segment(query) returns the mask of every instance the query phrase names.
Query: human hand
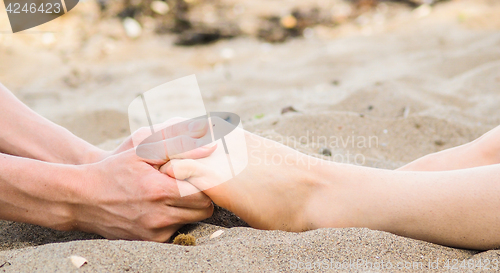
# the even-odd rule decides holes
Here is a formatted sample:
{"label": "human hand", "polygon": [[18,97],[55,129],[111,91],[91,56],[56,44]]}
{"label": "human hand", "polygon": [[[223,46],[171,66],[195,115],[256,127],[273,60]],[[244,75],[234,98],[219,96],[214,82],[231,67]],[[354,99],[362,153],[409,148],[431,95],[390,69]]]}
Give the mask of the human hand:
{"label": "human hand", "polygon": [[[167,162],[163,159],[143,159],[137,156],[134,148],[116,155],[113,155],[95,164],[77,166],[84,172],[84,183],[72,183],[76,194],[73,208],[74,222],[74,227],[79,230],[97,233],[109,239],[136,239],[163,242],[169,239],[172,234],[184,224],[199,221],[210,217],[213,211],[213,205],[210,199],[201,192],[181,198],[175,179],[171,178],[155,169]],[[197,148],[199,154],[209,155],[215,148]]]}
{"label": "human hand", "polygon": [[[196,120],[189,123],[182,122],[188,120],[183,118],[172,118],[162,123],[153,125],[154,131],[157,132],[161,130],[164,130],[163,138],[150,138],[147,140],[151,143],[156,143],[156,145],[151,145],[150,150],[161,153],[163,151],[164,145],[160,142],[166,139],[170,139],[170,143],[175,142],[177,147],[181,147],[185,143],[194,143],[190,138],[198,139],[206,135],[208,128],[206,120]],[[88,163],[93,163],[98,162],[106,158],[123,152],[135,148],[147,138],[151,136],[151,127],[142,127],[134,132],[128,137],[113,151],[108,151],[100,150],[97,154],[93,155]],[[200,156],[195,154],[192,157],[197,158]],[[188,146],[192,146],[191,144],[187,144]]]}

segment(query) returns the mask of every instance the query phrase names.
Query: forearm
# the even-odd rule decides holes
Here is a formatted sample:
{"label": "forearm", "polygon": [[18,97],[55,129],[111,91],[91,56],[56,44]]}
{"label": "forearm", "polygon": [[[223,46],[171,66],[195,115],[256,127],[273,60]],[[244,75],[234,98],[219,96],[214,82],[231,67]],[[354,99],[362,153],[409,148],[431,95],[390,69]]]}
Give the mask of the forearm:
{"label": "forearm", "polygon": [[77,166],[48,163],[30,159],[0,154],[0,219],[14,221],[24,222],[58,229],[67,230],[73,229],[73,225],[72,205],[76,199],[76,192],[73,188],[78,182],[78,178],[82,176]]}
{"label": "forearm", "polygon": [[496,165],[462,170],[442,172],[405,172],[374,169],[341,164],[337,164],[325,171],[324,175],[342,183],[331,183],[332,187],[329,198],[324,198],[340,209],[336,211],[331,211],[330,220],[340,216],[344,221],[333,220],[318,222],[324,226],[344,226],[367,227],[373,229],[382,230],[404,236],[450,246],[477,249],[487,249],[500,246],[500,215],[497,210],[500,206],[500,165]]}
{"label": "forearm", "polygon": [[97,161],[105,152],[77,137],[61,126],[57,125],[36,113],[30,109],[20,101],[2,85],[0,84],[0,125],[0,152],[23,157],[31,158],[54,163],[79,164]]}

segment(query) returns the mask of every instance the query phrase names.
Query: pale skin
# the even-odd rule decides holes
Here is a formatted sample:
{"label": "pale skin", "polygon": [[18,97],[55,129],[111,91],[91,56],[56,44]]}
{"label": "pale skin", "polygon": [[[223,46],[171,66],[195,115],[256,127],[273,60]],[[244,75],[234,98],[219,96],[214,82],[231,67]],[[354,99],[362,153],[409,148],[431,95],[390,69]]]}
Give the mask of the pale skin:
{"label": "pale skin", "polygon": [[[470,143],[421,158],[395,171],[341,164],[315,159],[267,139],[245,132],[249,158],[248,167],[233,179],[204,191],[215,203],[232,211],[252,226],[261,229],[277,229],[295,232],[328,227],[366,227],[448,246],[473,249],[492,249],[500,246],[500,173],[500,126]],[[183,159],[171,161],[162,167],[160,171],[204,189],[218,180],[217,172],[206,167],[202,160]],[[277,158],[277,154],[282,159],[280,164]]]}
{"label": "pale skin", "polygon": [[[211,217],[213,210],[213,205],[210,199],[202,192],[181,199],[175,180],[157,170],[170,159],[166,151],[156,154],[150,159],[142,159],[136,155],[132,139],[141,140],[149,135],[149,127],[139,130],[126,140],[115,151],[104,151],[75,136],[65,129],[51,122],[31,110],[9,92],[6,87],[0,83],[0,219],[30,223],[61,230],[78,230],[96,233],[111,239],[132,239],[164,242],[184,224],[198,221]],[[192,125],[170,127],[165,133],[165,140],[159,140],[158,147],[173,147],[191,144],[207,132],[206,125],[197,123]],[[187,153],[176,155],[172,158],[194,158],[205,157],[213,152],[213,148],[203,147]]]}

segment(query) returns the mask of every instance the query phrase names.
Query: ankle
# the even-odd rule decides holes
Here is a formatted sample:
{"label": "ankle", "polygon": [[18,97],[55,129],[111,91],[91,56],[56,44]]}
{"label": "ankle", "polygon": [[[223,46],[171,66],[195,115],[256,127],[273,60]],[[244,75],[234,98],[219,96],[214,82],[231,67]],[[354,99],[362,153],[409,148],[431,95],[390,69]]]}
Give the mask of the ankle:
{"label": "ankle", "polygon": [[390,222],[389,215],[384,210],[390,197],[390,189],[388,189],[386,183],[381,183],[387,171],[351,165],[330,162],[316,167],[315,173],[319,174],[320,180],[316,185],[317,190],[309,205],[308,211],[310,223],[314,229],[321,228],[331,228],[364,227],[375,229],[382,229],[386,223]]}
{"label": "ankle", "polygon": [[353,198],[355,193],[353,186],[354,184],[347,180],[345,176],[346,174],[344,164],[339,164],[334,162],[322,161],[321,164],[312,165],[310,173],[314,174],[310,179],[315,181],[310,181],[314,189],[305,211],[305,219],[307,219],[308,229],[326,228],[331,227],[338,228],[355,226],[356,222],[349,199]]}

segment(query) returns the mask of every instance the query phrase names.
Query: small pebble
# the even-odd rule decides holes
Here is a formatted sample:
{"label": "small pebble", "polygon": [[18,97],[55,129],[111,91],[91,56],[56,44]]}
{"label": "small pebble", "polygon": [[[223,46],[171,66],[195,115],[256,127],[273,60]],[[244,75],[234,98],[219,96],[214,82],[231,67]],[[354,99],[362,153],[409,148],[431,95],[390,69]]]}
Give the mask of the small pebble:
{"label": "small pebble", "polygon": [[409,116],[410,112],[410,108],[411,107],[407,106],[403,109],[403,117],[406,118]]}
{"label": "small pebble", "polygon": [[441,140],[435,140],[434,144],[435,142],[435,145],[439,146],[443,146],[445,143]]}
{"label": "small pebble", "polygon": [[222,49],[220,53],[221,57],[228,60],[233,58],[235,54],[233,49],[231,48],[225,48],[223,49]]}
{"label": "small pebble", "polygon": [[166,2],[162,1],[154,1],[152,2],[151,3],[151,10],[161,15],[165,15],[170,9],[170,8]]}
{"label": "small pebble", "polygon": [[299,112],[294,108],[292,107],[294,106],[290,106],[282,108],[281,113],[282,114],[284,114],[290,112]]}
{"label": "small pebble", "polygon": [[332,153],[330,149],[326,147],[322,147],[319,151],[319,153],[325,156],[332,156]]}
{"label": "small pebble", "polygon": [[289,16],[282,17],[280,21],[280,23],[284,28],[291,29],[297,26],[297,19],[292,15],[287,15]]}
{"label": "small pebble", "polygon": [[169,10],[169,6],[166,2],[162,1],[153,1],[150,6],[151,10],[156,13],[162,15],[166,14]]}
{"label": "small pebble", "polygon": [[315,33],[314,29],[308,27],[304,29],[303,34],[304,38],[309,39],[314,37]]}
{"label": "small pebble", "polygon": [[211,239],[215,238],[219,236],[223,233],[224,233],[224,230],[218,230],[216,231],[212,234],[211,234],[209,238]]}
{"label": "small pebble", "polygon": [[140,36],[142,32],[142,27],[135,19],[128,17],[123,20],[123,25],[125,29],[125,31],[128,37],[132,38],[136,38]]}

